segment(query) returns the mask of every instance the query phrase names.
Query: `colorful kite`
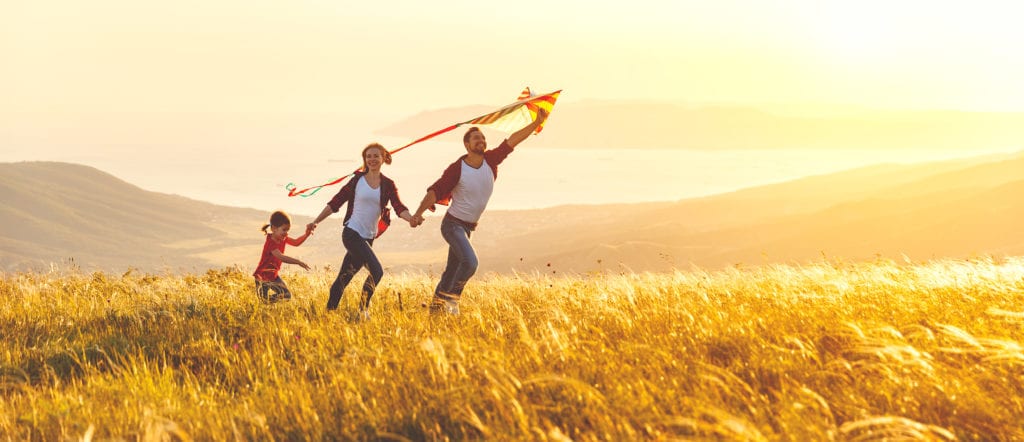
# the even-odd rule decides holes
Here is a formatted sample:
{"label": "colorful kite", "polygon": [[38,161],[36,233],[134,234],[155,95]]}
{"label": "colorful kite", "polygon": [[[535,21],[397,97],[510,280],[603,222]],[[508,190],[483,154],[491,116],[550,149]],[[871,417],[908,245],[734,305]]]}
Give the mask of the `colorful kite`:
{"label": "colorful kite", "polygon": [[[527,86],[516,101],[495,111],[439,130],[422,137],[396,149],[389,151],[392,155],[416,144],[450,131],[467,124],[485,126],[501,131],[511,133],[531,123],[536,117],[538,109],[542,108],[550,113],[560,94],[561,90],[542,95],[534,95]],[[325,187],[337,184],[353,176],[359,169],[352,173],[321,185],[298,190],[292,182],[284,187],[289,191],[289,197],[300,196],[305,198],[313,195]],[[536,128],[535,133],[540,133],[546,121]]]}

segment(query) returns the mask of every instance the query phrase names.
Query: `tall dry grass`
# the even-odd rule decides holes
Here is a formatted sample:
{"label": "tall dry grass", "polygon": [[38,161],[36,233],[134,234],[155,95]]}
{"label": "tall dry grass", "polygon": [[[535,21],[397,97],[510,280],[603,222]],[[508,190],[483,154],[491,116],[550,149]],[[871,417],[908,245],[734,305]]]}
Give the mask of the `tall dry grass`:
{"label": "tall dry grass", "polygon": [[664,274],[631,274],[482,276],[472,281],[464,297],[461,318],[431,318],[419,304],[428,300],[436,279],[421,274],[387,275],[376,297],[371,322],[352,322],[356,294],[348,292],[339,313],[322,310],[332,276],[326,272],[285,275],[297,299],[285,304],[258,304],[247,272],[229,269],[187,276],[61,272],[7,275],[0,278],[0,439],[7,440],[236,440],[410,440],[481,439],[578,440],[695,439],[733,440],[1024,439],[1024,260],[941,261],[914,265],[887,262],[766,267],[709,272],[695,270]]}

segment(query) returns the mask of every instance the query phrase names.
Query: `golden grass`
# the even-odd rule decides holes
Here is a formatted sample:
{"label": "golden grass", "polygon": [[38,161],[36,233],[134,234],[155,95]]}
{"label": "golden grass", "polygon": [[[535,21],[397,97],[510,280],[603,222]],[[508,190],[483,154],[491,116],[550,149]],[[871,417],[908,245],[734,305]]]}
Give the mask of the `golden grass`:
{"label": "golden grass", "polygon": [[709,272],[697,270],[667,274],[481,276],[470,283],[458,318],[430,318],[420,304],[428,300],[436,279],[420,274],[386,275],[367,323],[351,322],[349,312],[355,309],[354,283],[337,313],[322,310],[332,276],[326,272],[284,275],[297,298],[286,304],[258,304],[247,272],[229,269],[188,276],[62,272],[6,275],[0,278],[0,440],[83,440],[227,440],[366,439],[394,440],[493,439],[570,440],[702,439],[723,440],[1024,439],[1024,260],[936,261],[912,266],[890,262],[778,266]]}

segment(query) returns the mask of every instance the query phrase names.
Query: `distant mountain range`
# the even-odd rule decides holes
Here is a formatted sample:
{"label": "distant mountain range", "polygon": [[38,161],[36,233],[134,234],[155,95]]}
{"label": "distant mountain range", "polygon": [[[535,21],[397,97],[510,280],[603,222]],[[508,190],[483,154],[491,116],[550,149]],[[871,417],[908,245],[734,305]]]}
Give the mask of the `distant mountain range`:
{"label": "distant mountain range", "polygon": [[[880,165],[678,202],[561,207],[523,211],[488,211],[473,237],[484,271],[653,271],[815,261],[824,257],[853,261],[883,257],[919,260],[941,257],[1024,254],[1024,232],[1017,227],[1024,214],[1024,155],[1016,154],[910,165]],[[262,211],[218,206],[177,196],[146,191],[92,168],[71,163],[0,163],[0,217],[6,224],[0,235],[0,270],[12,271],[74,265],[87,270],[199,271],[233,264],[250,270],[258,259],[264,237],[258,230],[269,214]],[[439,274],[447,252],[438,232],[438,218],[430,218],[422,228],[412,230],[400,220],[374,245],[387,269],[415,269]],[[316,266],[336,268],[345,252],[340,242],[341,214],[330,218],[304,246],[286,251]],[[299,217],[293,230],[299,232],[308,219]]]}
{"label": "distant mountain range", "polygon": [[[550,262],[555,269],[583,271],[621,267],[637,270],[664,270],[694,266],[713,268],[743,264],[796,263],[831,258],[854,261],[884,258],[923,260],[932,258],[1024,254],[1024,232],[1018,226],[1024,211],[1024,155],[1011,155],[913,165],[882,165],[748,189],[731,193],[661,205],[608,208],[605,219],[576,221],[575,211],[541,228],[502,232],[484,258],[498,269],[513,266],[544,269]],[[516,256],[528,256],[524,266]],[[596,208],[581,208],[580,214]]]}
{"label": "distant mountain range", "polygon": [[45,269],[52,263],[78,266],[85,269],[179,269],[206,268],[222,264],[201,257],[205,251],[238,245],[241,241],[229,228],[244,220],[253,226],[266,215],[254,210],[223,207],[178,196],[146,191],[93,168],[74,164],[46,162],[0,163],[0,219],[4,219],[5,227],[0,233],[0,262],[4,270]]}
{"label": "distant mountain range", "polygon": [[[968,146],[985,149],[1021,146],[1020,128],[1024,126],[1024,113],[1000,113],[945,111],[862,111],[815,117],[785,115],[750,107],[709,106],[693,107],[653,102],[559,102],[542,134],[530,142],[531,146],[565,148],[673,148],[714,150],[735,149],[825,148],[832,149],[906,149],[911,148],[962,149]],[[494,106],[477,105],[425,111],[378,130],[378,134],[414,139],[457,121],[464,121],[492,110]],[[448,140],[459,140],[460,134],[448,134]],[[497,139],[505,135],[496,134],[490,138]]]}

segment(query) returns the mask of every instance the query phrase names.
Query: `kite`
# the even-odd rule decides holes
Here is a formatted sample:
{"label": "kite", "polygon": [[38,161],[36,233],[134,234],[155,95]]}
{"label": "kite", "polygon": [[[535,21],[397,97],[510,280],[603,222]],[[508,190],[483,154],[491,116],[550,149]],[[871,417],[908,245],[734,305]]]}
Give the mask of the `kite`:
{"label": "kite", "polygon": [[[542,95],[534,95],[527,86],[515,102],[505,106],[495,111],[436,131],[415,140],[399,148],[389,151],[392,155],[418,143],[422,142],[467,124],[484,126],[508,133],[513,132],[531,123],[536,117],[539,109],[543,109],[550,113],[559,97],[561,90]],[[337,184],[351,177],[362,168],[361,167],[354,172],[321,185],[298,190],[293,182],[284,186],[289,192],[288,197],[310,197],[325,187]],[[546,121],[537,127],[534,133],[540,133]]]}

